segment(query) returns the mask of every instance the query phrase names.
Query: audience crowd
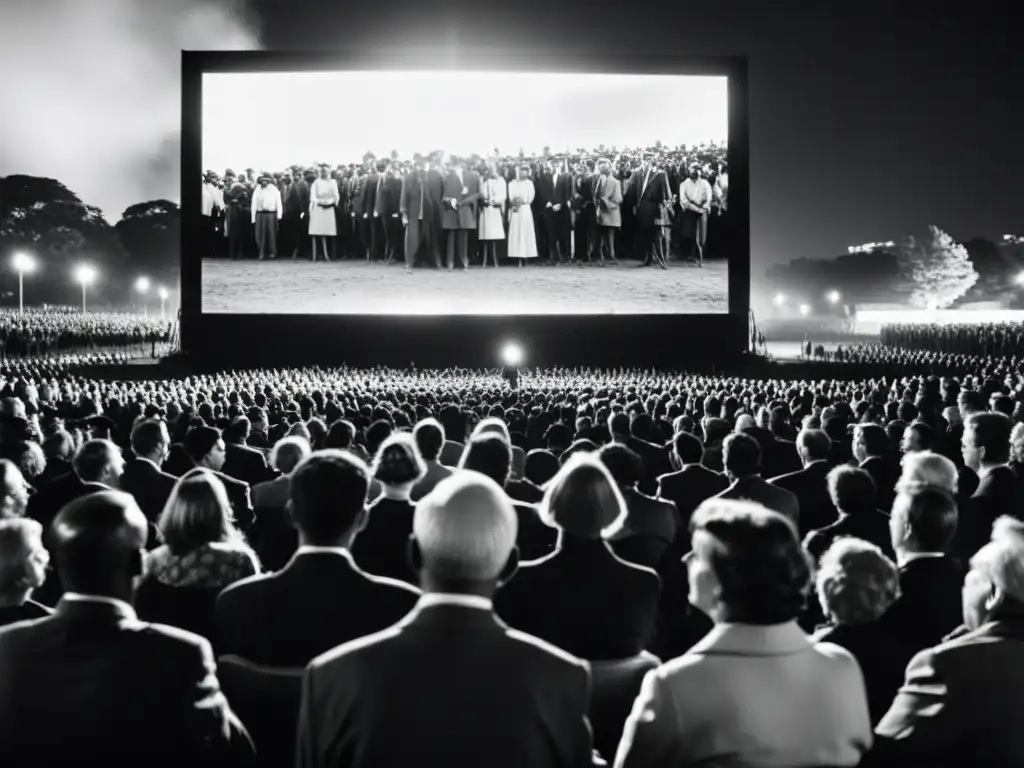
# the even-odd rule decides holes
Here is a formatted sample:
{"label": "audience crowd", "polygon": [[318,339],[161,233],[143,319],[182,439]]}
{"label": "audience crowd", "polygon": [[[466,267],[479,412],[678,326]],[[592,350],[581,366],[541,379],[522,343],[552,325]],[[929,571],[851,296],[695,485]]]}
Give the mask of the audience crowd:
{"label": "audience crowd", "polygon": [[882,345],[929,352],[975,356],[1024,357],[1024,322],[1005,322],[982,324],[897,324],[884,326],[881,333]]}
{"label": "audience crowd", "polygon": [[299,765],[682,766],[1024,765],[1018,715],[1024,710],[1024,379],[1017,369],[993,359],[964,374],[784,382],[654,371],[541,369],[525,372],[514,390],[495,372],[472,370],[261,369],[138,383],[85,379],[76,360],[29,359],[4,363],[0,393],[0,753],[2,764],[138,763]]}
{"label": "audience crowd", "polygon": [[173,325],[171,321],[145,317],[133,313],[83,312],[79,309],[59,307],[27,308],[22,312],[12,309],[0,308],[0,358],[38,357],[101,347],[123,352],[148,346],[152,355],[165,352],[164,347],[172,341]]}

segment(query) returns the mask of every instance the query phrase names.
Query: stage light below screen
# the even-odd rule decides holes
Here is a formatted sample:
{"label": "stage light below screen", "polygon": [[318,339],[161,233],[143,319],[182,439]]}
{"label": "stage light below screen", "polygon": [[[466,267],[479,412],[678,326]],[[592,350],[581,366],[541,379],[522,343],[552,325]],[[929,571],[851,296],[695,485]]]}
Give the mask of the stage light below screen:
{"label": "stage light below screen", "polygon": [[518,344],[512,343],[508,343],[503,346],[501,353],[503,361],[505,365],[516,366],[521,364],[523,359],[523,350]]}

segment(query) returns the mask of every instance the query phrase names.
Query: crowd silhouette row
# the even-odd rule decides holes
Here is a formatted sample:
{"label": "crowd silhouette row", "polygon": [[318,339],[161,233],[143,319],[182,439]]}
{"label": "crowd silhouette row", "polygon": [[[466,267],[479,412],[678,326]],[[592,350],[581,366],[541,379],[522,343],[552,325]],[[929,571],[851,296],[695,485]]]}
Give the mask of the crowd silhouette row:
{"label": "crowd silhouette row", "polygon": [[1024,669],[1024,418],[1021,371],[1008,360],[963,357],[971,373],[792,381],[635,370],[538,369],[524,373],[515,390],[495,371],[330,368],[264,369],[137,383],[102,381],[80,375],[88,359],[19,359],[3,363],[0,422],[0,760],[60,765],[93,757],[125,766],[158,749],[157,762],[321,766],[427,764],[663,766],[732,762],[745,765],[1016,765],[1024,758],[1018,725]]}

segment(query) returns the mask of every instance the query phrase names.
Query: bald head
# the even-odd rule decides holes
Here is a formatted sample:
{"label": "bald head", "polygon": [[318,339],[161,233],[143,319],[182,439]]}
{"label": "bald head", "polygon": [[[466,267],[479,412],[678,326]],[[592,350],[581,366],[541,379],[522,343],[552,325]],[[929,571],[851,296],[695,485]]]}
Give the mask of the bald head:
{"label": "bald head", "polygon": [[414,517],[413,532],[423,560],[423,570],[431,577],[445,581],[484,582],[497,579],[508,562],[516,541],[518,522],[513,506],[499,485],[488,477],[473,471],[463,470],[440,482],[417,506]]}
{"label": "bald head", "polygon": [[132,578],[141,574],[142,556],[147,539],[148,527],[146,518],[131,495],[118,491],[103,491],[78,498],[64,507],[55,519],[52,529],[52,549],[65,591],[123,597],[131,592]]}

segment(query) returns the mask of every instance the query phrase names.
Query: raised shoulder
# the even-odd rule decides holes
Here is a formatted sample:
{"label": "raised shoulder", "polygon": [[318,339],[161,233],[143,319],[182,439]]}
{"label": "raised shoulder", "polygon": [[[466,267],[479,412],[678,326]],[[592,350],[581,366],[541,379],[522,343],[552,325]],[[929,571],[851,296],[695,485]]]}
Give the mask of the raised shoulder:
{"label": "raised shoulder", "polygon": [[532,659],[543,660],[554,665],[577,670],[589,675],[590,667],[586,661],[572,655],[554,645],[534,636],[509,628],[506,632],[506,637],[514,644],[514,648]]}

